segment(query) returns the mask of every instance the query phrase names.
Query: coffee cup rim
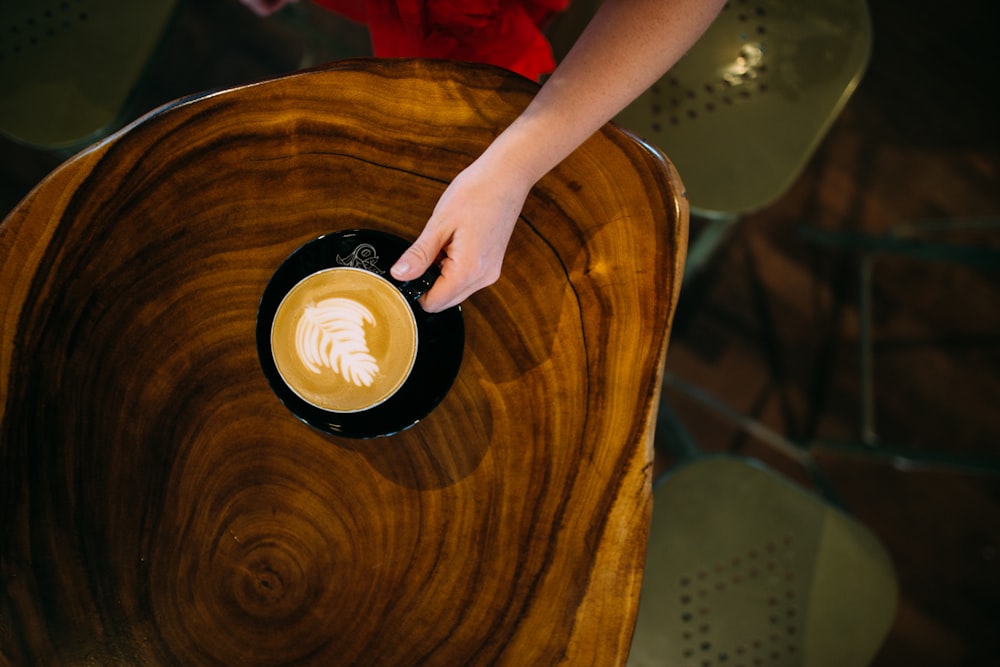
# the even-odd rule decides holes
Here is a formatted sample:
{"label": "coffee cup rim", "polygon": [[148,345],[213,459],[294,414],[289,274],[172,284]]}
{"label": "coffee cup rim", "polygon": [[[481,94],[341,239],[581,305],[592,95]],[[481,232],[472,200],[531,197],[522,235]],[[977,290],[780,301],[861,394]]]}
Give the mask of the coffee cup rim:
{"label": "coffee cup rim", "polygon": [[314,402],[295,386],[282,371],[280,364],[275,359],[275,365],[283,383],[299,398],[308,404],[325,411],[338,414],[348,414],[366,411],[378,406],[391,398],[406,382],[412,373],[419,350],[420,337],[413,305],[407,295],[398,284],[373,271],[359,267],[339,265],[320,269],[302,278],[283,295],[276,308],[275,316],[271,318],[270,334],[271,338],[271,354],[274,358],[274,329],[278,314],[285,303],[301,285],[307,281],[328,273],[348,271],[366,275],[388,286],[393,295],[406,314],[412,334],[409,346],[410,352],[406,370],[388,392],[376,401],[362,407],[350,409],[337,409]]}

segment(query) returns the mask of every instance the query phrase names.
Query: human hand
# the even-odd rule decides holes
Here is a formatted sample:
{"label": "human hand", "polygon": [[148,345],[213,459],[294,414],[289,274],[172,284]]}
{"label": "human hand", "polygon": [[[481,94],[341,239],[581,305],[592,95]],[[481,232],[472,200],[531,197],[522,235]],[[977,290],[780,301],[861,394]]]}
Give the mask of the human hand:
{"label": "human hand", "polygon": [[259,16],[265,17],[270,15],[279,10],[290,2],[294,2],[298,0],[240,0],[240,2],[249,8]]}
{"label": "human hand", "polygon": [[458,304],[476,291],[498,281],[505,252],[518,217],[533,183],[517,175],[516,170],[496,166],[481,159],[468,167],[455,178],[442,195],[422,232],[391,269],[392,275],[399,280],[412,280],[420,276],[434,263],[440,260],[440,276],[430,291],[421,298],[420,303],[427,312],[439,312]]}

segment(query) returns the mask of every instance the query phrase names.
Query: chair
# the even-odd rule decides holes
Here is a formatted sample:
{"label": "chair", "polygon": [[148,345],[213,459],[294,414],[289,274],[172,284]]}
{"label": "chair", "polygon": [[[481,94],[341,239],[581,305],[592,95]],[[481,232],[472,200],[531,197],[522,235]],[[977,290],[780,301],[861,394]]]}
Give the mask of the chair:
{"label": "chair", "polygon": [[339,60],[372,56],[371,40],[367,26],[355,22],[312,2],[294,2],[284,6],[280,11],[262,20],[278,22],[296,36],[301,43],[302,55],[297,69],[303,69]]}
{"label": "chair", "polygon": [[656,487],[645,578],[629,664],[633,667],[678,666],[748,667],[755,665],[858,667],[870,664],[894,622],[898,591],[893,565],[883,546],[867,528],[822,500],[753,461],[729,456],[702,458],[676,467]]}
{"label": "chair", "polygon": [[[764,665],[819,667],[861,667],[870,664],[894,624],[899,594],[893,561],[875,535],[820,493],[809,491],[749,457],[703,453],[665,402],[660,409],[657,428],[669,432],[675,464],[654,482],[654,507],[640,607],[628,666],[635,667],[678,665],[737,667]],[[794,458],[810,472],[816,472],[809,455],[769,431],[754,434]],[[746,426],[760,432],[763,427],[749,420]]]}
{"label": "chair", "polygon": [[[858,365],[860,378],[860,430],[858,441],[850,443],[836,443],[840,448],[870,450],[876,447],[889,455],[912,459],[913,454],[895,449],[880,437],[876,415],[873,326],[875,320],[873,290],[874,271],[880,260],[895,257],[930,263],[944,263],[978,270],[988,275],[1000,268],[1000,250],[995,243],[1000,225],[999,217],[918,220],[898,223],[879,235],[840,230],[828,230],[803,224],[798,231],[804,240],[834,252],[849,252],[857,255],[858,273]],[[1000,471],[1000,461],[993,459],[964,460],[960,457],[925,453],[917,457],[925,463],[950,464],[970,464],[974,469]],[[971,237],[959,242],[948,238],[958,232]]]}
{"label": "chair", "polygon": [[[788,189],[805,165],[856,87],[866,67],[871,49],[871,27],[865,0],[820,0],[806,3],[789,0],[730,0],[707,31],[667,75],[618,115],[616,121],[666,152],[677,167],[687,188],[692,214],[707,222],[689,249],[685,273],[690,277],[700,272],[739,217],[768,206]],[[601,0],[575,0],[568,13],[551,28],[554,51],[562,57],[593,13]]]}
{"label": "chair", "polygon": [[114,130],[124,112],[128,99],[174,14],[177,0],[145,0],[141,2],[116,2],[109,0],[70,1],[42,3],[24,0],[6,0],[0,7],[0,100],[0,133],[17,142],[38,148],[72,151]]}
{"label": "chair", "polygon": [[511,241],[502,279],[463,304],[466,343],[461,368],[448,395],[423,421],[390,438],[351,440],[314,431],[281,406],[259,367],[254,340],[256,310],[267,280],[294,248],[324,233],[361,225],[415,239],[444,188],[530,100],[536,84],[495,68],[438,62],[358,60],[193,98],[167,106],[72,158],[48,176],[0,225],[0,562],[6,591],[0,600],[0,645],[12,663],[419,665],[621,665],[625,662],[638,605],[651,500],[652,432],[664,355],[680,282],[688,213],[677,174],[663,156],[608,125],[533,189]]}

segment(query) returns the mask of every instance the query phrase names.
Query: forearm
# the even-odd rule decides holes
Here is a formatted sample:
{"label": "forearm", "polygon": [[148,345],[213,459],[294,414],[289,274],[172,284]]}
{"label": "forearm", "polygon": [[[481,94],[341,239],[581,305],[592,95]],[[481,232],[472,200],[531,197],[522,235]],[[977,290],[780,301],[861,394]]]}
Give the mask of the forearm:
{"label": "forearm", "polygon": [[692,45],[716,16],[725,0],[605,0],[592,21],[522,115],[496,139],[484,155],[515,170],[532,184],[554,167],[603,125],[660,78]]}
{"label": "forearm", "polygon": [[668,70],[680,58],[708,26],[725,0],[607,0],[568,54],[521,115],[491,143],[489,147],[446,188],[422,233],[392,268],[395,278],[408,281],[420,275],[432,263],[438,260],[442,275],[421,302],[432,313],[451,307],[498,279],[506,246],[531,187]]}

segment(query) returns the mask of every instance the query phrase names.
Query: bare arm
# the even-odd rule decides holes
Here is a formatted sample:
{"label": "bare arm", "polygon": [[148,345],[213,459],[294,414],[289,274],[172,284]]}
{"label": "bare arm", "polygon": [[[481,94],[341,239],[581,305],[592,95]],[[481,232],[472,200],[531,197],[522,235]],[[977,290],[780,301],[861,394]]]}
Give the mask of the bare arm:
{"label": "bare arm", "polygon": [[443,254],[440,279],[422,301],[425,310],[435,312],[451,307],[499,278],[503,257],[519,213],[532,186],[667,71],[703,33],[723,5],[724,0],[605,0],[593,20],[523,113],[445,190],[420,236],[391,270],[401,280],[416,278]]}

